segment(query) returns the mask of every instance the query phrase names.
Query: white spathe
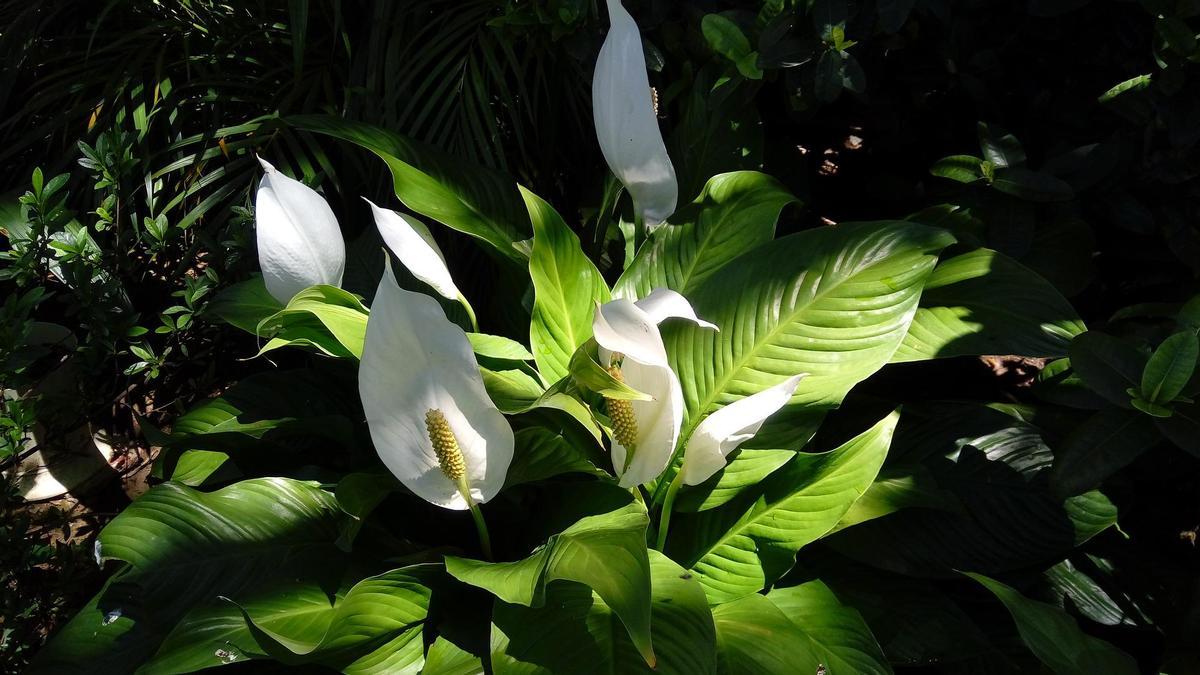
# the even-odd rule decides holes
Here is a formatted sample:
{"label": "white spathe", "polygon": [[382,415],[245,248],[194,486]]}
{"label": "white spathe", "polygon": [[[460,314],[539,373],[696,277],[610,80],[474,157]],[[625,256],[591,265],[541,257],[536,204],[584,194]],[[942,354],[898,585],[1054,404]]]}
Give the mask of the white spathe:
{"label": "white spathe", "polygon": [[622,354],[621,372],[624,382],[631,387],[652,397],[649,401],[630,401],[637,424],[637,434],[632,461],[625,471],[625,462],[629,450],[614,438],[612,445],[612,459],[621,486],[628,488],[648,482],[661,474],[671,459],[681,428],[684,404],[680,382],[670,366],[658,324],[669,317],[688,319],[706,328],[715,329],[714,325],[699,319],[686,299],[674,291],[659,288],[638,302],[620,298],[597,307],[593,321],[593,331],[602,365],[607,367],[614,352]]}
{"label": "white spathe", "polygon": [[678,194],[676,175],[660,131],[650,86],[640,33],[637,24],[618,0],[607,0],[610,28],[598,56],[592,84],[594,122],[600,147],[611,170],[630,192],[637,210],[648,228],[658,225],[675,211]]}
{"label": "white spathe", "polygon": [[413,276],[432,287],[438,294],[452,301],[457,301],[461,295],[452,278],[443,254],[424,226],[410,217],[389,209],[382,208],[364,198],[371,207],[378,230],[384,242]]}
{"label": "white spathe", "polygon": [[383,462],[411,492],[438,506],[459,510],[470,508],[456,484],[443,473],[428,434],[425,419],[428,410],[441,410],[461,449],[466,467],[466,480],[473,503],[487,502],[501,490],[514,452],[514,431],[486,393],[473,350],[464,331],[447,319],[437,301],[429,296],[400,289],[389,264],[379,284],[371,310],[359,372],[359,388],[372,440]]}
{"label": "white spathe", "polygon": [[729,404],[706,417],[695,429],[688,441],[681,471],[682,482],[686,485],[696,485],[705,481],[725,466],[729,454],[745,441],[753,437],[763,425],[766,419],[788,403],[805,374],[800,374],[789,378],[773,386]]}
{"label": "white spathe", "polygon": [[255,212],[258,258],[267,290],[276,300],[285,305],[301,290],[319,284],[340,286],[345,265],[345,246],[338,222],[327,202],[314,190],[279,172],[269,162],[258,158],[265,172],[258,187]]}

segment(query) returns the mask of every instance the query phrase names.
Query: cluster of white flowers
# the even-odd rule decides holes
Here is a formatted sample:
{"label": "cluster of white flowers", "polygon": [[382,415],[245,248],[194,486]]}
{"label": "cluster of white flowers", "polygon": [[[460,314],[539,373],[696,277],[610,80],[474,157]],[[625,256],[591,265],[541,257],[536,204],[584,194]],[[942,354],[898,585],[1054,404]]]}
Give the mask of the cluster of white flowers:
{"label": "cluster of white flowers", "polygon": [[[491,499],[501,490],[514,452],[514,431],[485,391],[477,361],[464,330],[449,320],[433,297],[400,289],[389,264],[378,286],[368,323],[359,373],[359,387],[372,439],[385,465],[415,494],[440,507],[464,510]],[[671,368],[658,324],[669,318],[685,319],[712,331],[718,327],[699,318],[685,297],[664,287],[636,301],[617,299],[596,308],[592,327],[602,365],[616,369],[626,384],[651,398],[630,402],[629,436],[612,441],[612,459],[621,487],[632,488],[656,479],[668,467],[679,439],[685,407],[679,377]],[[631,193],[638,215],[649,228],[659,225],[674,212],[678,195],[675,173],[659,130],[638,27],[618,0],[608,0],[611,27],[598,58],[593,81],[593,106],[597,139],[611,169]],[[346,250],[335,215],[320,194],[261,161],[265,172],[256,197],[257,250],[267,290],[283,304],[298,292],[315,284],[341,285]],[[788,402],[802,376],[798,375],[716,411],[697,425],[688,441],[678,481],[688,485],[700,484],[724,467],[728,454],[756,433],[766,419]],[[439,248],[420,224],[400,213],[369,203],[383,241],[412,275],[449,300],[463,300]]]}

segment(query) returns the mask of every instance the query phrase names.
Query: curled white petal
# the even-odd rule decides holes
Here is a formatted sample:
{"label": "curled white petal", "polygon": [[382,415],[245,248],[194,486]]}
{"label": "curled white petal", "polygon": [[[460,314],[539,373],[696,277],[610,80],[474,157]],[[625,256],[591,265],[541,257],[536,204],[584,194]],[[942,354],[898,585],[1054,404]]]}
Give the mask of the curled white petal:
{"label": "curled white petal", "polygon": [[598,140],[608,165],[631,194],[637,209],[649,228],[659,224],[675,211],[678,190],[676,175],[659,128],[648,77],[640,33],[635,21],[618,0],[607,0],[610,28],[599,54],[594,73],[592,90],[594,120]]}
{"label": "curled white petal", "polygon": [[644,364],[666,367],[668,362],[664,344],[656,321],[632,301],[625,299],[618,299],[598,306],[593,319],[593,335],[601,348],[601,357],[605,358],[603,350],[622,353],[627,357]]}
{"label": "curled white petal", "polygon": [[443,474],[425,426],[425,413],[433,409],[442,411],[462,451],[472,501],[483,503],[495,496],[503,485],[513,455],[514,439],[512,428],[487,395],[474,353],[464,332],[446,318],[438,303],[427,295],[405,291],[398,286],[389,266],[380,282],[368,324],[359,375],[359,387],[372,440],[384,464],[415,494],[438,506],[461,510],[469,508],[454,482]]}
{"label": "curled white petal", "polygon": [[382,208],[363,198],[371,206],[379,233],[387,246],[416,278],[426,283],[442,296],[450,300],[458,300],[460,293],[453,280],[441,251],[432,237],[428,237],[424,226],[405,215],[389,209]]}
{"label": "curled white petal", "polygon": [[640,300],[636,301],[637,307],[644,311],[655,323],[659,323],[668,318],[679,318],[689,320],[705,328],[720,330],[717,326],[698,317],[688,300],[676,291],[664,288],[658,288]]}
{"label": "curled white petal", "polygon": [[787,404],[804,375],[800,374],[792,377],[762,391],[734,402],[711,414],[698,425],[689,440],[685,451],[682,469],[682,482],[686,485],[698,485],[726,466],[726,457],[741,444],[755,435],[768,417]]}
{"label": "curled white petal", "polygon": [[285,305],[297,292],[317,284],[340,286],[345,264],[345,246],[337,220],[327,202],[315,191],[299,182],[280,173],[269,162],[259,159],[265,172],[256,195],[256,232],[259,261],[268,293]]}
{"label": "curled white petal", "polygon": [[593,322],[593,333],[598,345],[602,365],[608,365],[613,353],[623,354],[622,375],[626,384],[653,397],[648,401],[630,401],[637,424],[637,434],[633,458],[627,470],[625,466],[628,449],[614,439],[612,445],[612,459],[622,487],[632,487],[649,481],[661,474],[669,462],[679,435],[683,414],[683,397],[679,380],[669,365],[664,345],[656,321],[631,300],[613,300],[597,307]]}

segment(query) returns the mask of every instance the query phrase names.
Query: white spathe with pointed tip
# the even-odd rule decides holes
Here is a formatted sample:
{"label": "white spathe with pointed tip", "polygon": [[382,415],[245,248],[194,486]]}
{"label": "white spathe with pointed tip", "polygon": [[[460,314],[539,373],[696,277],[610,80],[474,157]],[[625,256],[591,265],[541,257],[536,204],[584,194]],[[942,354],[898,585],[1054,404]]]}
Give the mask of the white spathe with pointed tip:
{"label": "white spathe with pointed tip", "polygon": [[799,374],[754,394],[736,401],[712,413],[697,425],[688,441],[681,471],[682,482],[686,485],[696,485],[703,482],[726,466],[728,456],[742,443],[754,436],[770,416],[787,404],[805,374]]}
{"label": "white spathe with pointed tip", "polygon": [[410,217],[389,209],[382,208],[363,198],[371,207],[378,230],[384,242],[413,276],[432,287],[438,294],[450,300],[457,300],[462,295],[454,282],[441,251],[424,226]]}
{"label": "white spathe with pointed tip", "polygon": [[637,24],[618,0],[607,0],[610,28],[597,59],[592,86],[594,122],[599,143],[609,167],[631,194],[635,205],[647,227],[652,228],[662,222],[675,211],[678,195],[676,175],[660,131],[648,77],[641,37]]}
{"label": "white spathe with pointed tip", "polygon": [[715,329],[714,325],[699,319],[686,299],[674,291],[659,288],[638,302],[620,298],[597,307],[593,321],[593,334],[599,346],[601,365],[607,367],[614,353],[622,354],[621,375],[627,385],[652,397],[649,401],[630,400],[637,428],[632,460],[626,471],[625,464],[629,449],[613,438],[612,459],[621,486],[628,488],[648,482],[661,474],[671,459],[681,428],[684,404],[680,382],[670,366],[658,324],[670,317],[688,319],[706,328]]}
{"label": "white spathe with pointed tip", "polygon": [[441,411],[457,441],[465,462],[467,487],[473,503],[487,502],[501,490],[513,456],[514,435],[510,425],[486,393],[475,356],[464,331],[448,320],[435,299],[399,288],[389,264],[376,292],[368,324],[359,374],[359,388],[372,440],[384,464],[408,489],[432,504],[461,511],[470,507],[455,481],[444,475],[426,426],[426,413],[431,410]]}
{"label": "white spathe with pointed tip", "polygon": [[327,202],[314,190],[276,170],[271,164],[259,158],[265,173],[258,187],[255,212],[258,258],[267,290],[279,303],[286,304],[301,290],[319,284],[340,286],[345,265],[345,246],[338,222]]}

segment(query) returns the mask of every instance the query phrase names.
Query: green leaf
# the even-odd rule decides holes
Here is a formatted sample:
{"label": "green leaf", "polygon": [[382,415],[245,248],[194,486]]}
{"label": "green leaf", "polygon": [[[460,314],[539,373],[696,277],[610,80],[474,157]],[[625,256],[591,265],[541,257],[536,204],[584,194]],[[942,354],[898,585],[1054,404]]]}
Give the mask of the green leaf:
{"label": "green leaf", "polygon": [[[424,663],[423,626],[428,614],[431,590],[427,584],[434,566],[417,566],[393,570],[365,579],[354,585],[336,605],[315,617],[306,617],[301,624],[270,622],[274,615],[256,616],[253,607],[241,606],[245,619],[253,625],[260,640],[264,636],[272,642],[272,651],[287,661],[321,663],[348,674],[417,672]],[[286,652],[307,659],[293,659]]]}
{"label": "green leaf", "polygon": [[1089,331],[1073,339],[1068,351],[1072,369],[1092,390],[1112,403],[1126,408],[1130,406],[1127,389],[1138,386],[1148,359],[1133,346],[1117,338],[1095,331]]}
{"label": "green leaf", "polygon": [[673,558],[684,561],[698,576],[712,602],[728,601],[760,590],[777,579],[793,565],[799,549],[830,531],[874,480],[886,455],[899,415],[894,412],[866,431],[831,452],[820,454],[802,454],[762,483],[760,490],[747,493],[722,508],[693,515],[681,513],[668,544]]}
{"label": "green leaf", "polygon": [[911,462],[923,460],[939,487],[955,496],[962,509],[906,509],[844,529],[824,540],[844,555],[877,567],[907,575],[927,577],[948,576],[956,569],[979,569],[991,573],[1024,568],[1066,556],[1075,547],[1116,523],[1117,509],[1102,493],[1094,491],[1064,500],[1051,491],[1044,473],[1050,470],[1055,456],[1036,427],[982,406],[971,404],[920,406],[909,405],[905,422],[893,443],[892,456],[897,461]]}
{"label": "green leaf", "polygon": [[261,276],[257,276],[249,280],[235,284],[218,293],[205,310],[205,315],[215,315],[229,324],[255,335],[259,324],[266,318],[280,311],[283,307],[267,290]]}
{"label": "green leaf", "polygon": [[711,13],[704,16],[701,22],[701,30],[711,49],[735,64],[742,75],[750,79],[761,79],[762,71],[757,68],[757,53],[751,51],[750,42],[736,23],[719,14]]}
{"label": "green leaf", "polygon": [[667,557],[656,551],[650,551],[652,636],[657,660],[653,670],[649,669],[614,619],[614,612],[597,594],[580,585],[555,582],[548,586],[545,606],[534,608],[498,602],[493,616],[492,665],[496,675],[558,673],[657,673],[687,675],[713,672],[715,665],[715,629],[704,593],[698,582]]}
{"label": "green leaf", "polygon": [[930,169],[930,174],[963,183],[972,183],[984,178],[982,166],[984,160],[970,155],[955,155],[939,159]]}
{"label": "green leaf", "polygon": [[1183,331],[1170,336],[1161,343],[1147,363],[1142,374],[1140,391],[1142,399],[1154,403],[1168,403],[1176,399],[1190,380],[1195,370],[1197,359],[1200,354],[1200,343],[1195,332]]}
{"label": "green leaf", "polygon": [[817,99],[824,103],[831,103],[839,97],[844,87],[844,81],[846,77],[845,68],[846,59],[839,50],[830,48],[823,52],[818,61],[815,73],[814,89]]}
{"label": "green leaf", "polygon": [[532,351],[541,373],[547,382],[557,381],[568,373],[568,365],[577,348],[591,337],[591,325],[596,303],[609,301],[609,289],[596,267],[582,252],[579,239],[550,205],[532,193],[522,188],[521,193],[525,200],[534,229],[533,251],[528,264],[534,287],[534,303],[530,333]]}
{"label": "green leaf", "polygon": [[609,513],[584,517],[560,533],[550,537],[546,544],[524,560],[508,563],[489,563],[450,556],[445,559],[447,572],[461,581],[487,590],[505,602],[540,608],[546,602],[546,585],[555,580],[574,581],[590,587],[621,620],[639,652],[649,665],[655,660],[650,633],[650,571],[645,538],[649,521],[644,505],[635,502]]}
{"label": "green leaf", "polygon": [[636,390],[614,377],[596,361],[597,346],[593,338],[589,341],[576,350],[569,362],[569,374],[573,381],[585,390],[593,392],[607,398],[626,400],[652,400],[650,395]]}
{"label": "green leaf", "polygon": [[785,450],[767,450],[739,449],[732,455],[725,467],[715,475],[697,486],[684,486],[675,503],[675,510],[682,512],[696,512],[718,507],[730,501],[743,491],[759,484],[769,475],[795,457],[796,452]]}
{"label": "green leaf", "polygon": [[[322,442],[332,442],[343,445],[353,439],[354,429],[350,419],[356,419],[363,415],[354,392],[356,385],[342,374],[310,370],[270,371],[246,377],[217,397],[201,403],[173,421],[172,434],[155,439],[157,445],[187,449],[244,450],[255,440],[288,439],[290,447],[307,436],[314,436]],[[155,472],[160,477],[170,476],[170,472]]]}
{"label": "green leaf", "polygon": [[980,145],[985,158],[998,168],[1012,167],[1023,164],[1026,160],[1026,155],[1020,143],[1014,135],[994,125],[989,125],[984,122],[977,122],[977,128]]}
{"label": "green leaf", "polygon": [[849,11],[846,0],[813,0],[809,9],[817,35],[824,41],[831,41],[835,28],[844,29],[847,23]]}
{"label": "green leaf", "polygon": [[1049,282],[1011,258],[989,249],[979,249],[940,262],[926,282],[920,305],[907,334],[892,361],[900,362],[968,355],[1010,354],[1037,357],[1066,356],[1071,339],[1087,330],[1072,306]]}
{"label": "green leaf", "polygon": [[342,521],[337,544],[344,550],[349,550],[363,523],[372,511],[389,495],[402,489],[397,479],[391,473],[351,473],[338,480],[334,493],[338,505],[349,518]]}
{"label": "green leaf", "polygon": [[893,671],[871,631],[857,610],[842,603],[829,587],[818,579],[798,586],[772,589],[767,595],[768,599],[785,614],[808,639],[812,646],[811,650],[831,673],[887,674]]}
{"label": "green leaf", "polygon": [[784,206],[798,201],[776,180],[760,172],[740,171],[713,176],[694,202],[680,209],[640,248],[636,257],[614,286],[613,296],[634,299],[644,297],[656,288],[669,288],[687,296],[706,279],[735,258],[774,238],[776,222]]}
{"label": "green leaf", "polygon": [[1026,598],[1009,586],[979,574],[965,573],[994,594],[1008,609],[1026,646],[1049,668],[1065,675],[1113,675],[1124,674],[1135,675],[1141,671],[1132,657],[1108,643],[1084,633],[1074,619],[1058,608]]}
{"label": "green leaf", "polygon": [[[333,356],[348,354],[357,359],[361,358],[369,311],[355,295],[336,287],[325,285],[319,285],[302,290],[291,299],[285,308],[262,320],[257,329],[257,334],[274,338],[258,354],[291,343],[295,340],[301,342],[315,342],[314,346],[324,353]],[[323,330],[312,331],[314,318]]]}
{"label": "green leaf", "polygon": [[1152,89],[1152,74],[1146,74],[1131,78],[1114,86],[1099,97],[1099,103],[1135,123],[1143,123],[1153,114]]}
{"label": "green leaf", "polygon": [[606,478],[608,474],[594,465],[583,450],[575,445],[569,438],[544,427],[532,427],[517,431],[513,461],[506,475],[505,488],[524,483],[537,481],[567,473],[586,473]]}
{"label": "green leaf", "polygon": [[907,508],[933,508],[953,511],[959,508],[952,495],[938,488],[932,474],[921,466],[900,468],[885,468],[862,496],[855,502],[830,533],[864,522],[885,516]]}
{"label": "green leaf", "polygon": [[708,278],[691,296],[697,315],[718,325],[721,331],[696,330],[681,321],[664,327],[664,339],[674,370],[681,377],[685,403],[684,440],[704,416],[729,403],[762,390],[796,374],[808,373],[790,404],[774,415],[748,448],[796,449],[808,439],[825,410],[837,405],[854,385],[876,371],[891,358],[909,327],[926,277],[935,265],[937,252],[953,241],[949,233],[902,221],[877,223],[846,224],[809,230],[765,244],[732,262]]}
{"label": "green leaf", "polygon": [[443,636],[438,636],[430,647],[426,655],[424,667],[421,671],[422,675],[478,675],[485,672],[481,660],[469,652],[459,647]]}
{"label": "green leaf", "polygon": [[1069,612],[1068,606],[1074,607],[1083,616],[1100,624],[1109,626],[1128,625],[1146,625],[1150,623],[1136,601],[1129,593],[1135,591],[1116,581],[1112,564],[1105,560],[1091,555],[1084,555],[1077,558],[1082,567],[1069,559],[1061,562],[1045,571],[1044,575],[1056,600],[1056,604]]}
{"label": "green leaf", "polygon": [[1073,430],[1056,453],[1050,477],[1056,492],[1064,497],[1077,495],[1097,487],[1106,479],[1135,460],[1145,451],[1161,440],[1149,419],[1132,411],[1108,409],[1095,414]]}
{"label": "green leaf", "polygon": [[514,340],[500,336],[468,332],[467,336],[474,352],[479,356],[495,359],[517,361],[526,361],[533,360],[534,356],[521,344]]}
{"label": "green leaf", "polygon": [[158,570],[169,566],[188,567],[205,564],[209,557],[228,557],[238,549],[291,548],[317,539],[331,541],[337,537],[337,525],[341,512],[333,496],[310,483],[280,478],[264,478],[244,481],[211,493],[202,493],[174,483],[165,483],[152,489],[120,513],[100,534],[97,541],[97,558],[103,560],[117,559],[128,563],[137,571]]}
{"label": "green leaf", "polygon": [[529,219],[516,183],[506,176],[478,164],[449,156],[436,149],[405,137],[400,134],[368,125],[328,116],[302,115],[286,118],[289,124],[299,129],[323,134],[356,144],[374,153],[386,162],[392,172],[396,196],[410,209],[459,231],[488,242],[501,255],[519,264],[524,264],[526,256],[521,253],[517,244],[528,237]]}
{"label": "green leaf", "polygon": [[798,673],[818,673],[822,663],[808,637],[777,607],[766,596],[751,594],[713,608],[712,613],[716,628],[718,659],[717,673],[721,675],[794,675]]}
{"label": "green leaf", "polygon": [[[97,596],[39,655],[49,672],[130,672],[151,657],[178,624],[187,626],[189,615],[217,617],[189,637],[193,643],[222,630],[236,630],[216,607],[228,604],[218,598],[258,598],[265,590],[298,578],[335,589],[346,564],[332,545],[343,517],[330,494],[309,483],[280,478],[249,480],[206,494],[171,482],[155,487],[119,514],[99,535],[95,553],[100,560],[118,559],[128,563]],[[221,665],[224,659],[210,649],[205,666]],[[184,672],[195,668],[167,664],[155,671]],[[195,649],[177,658],[199,658]],[[262,653],[251,645],[239,641],[250,653]],[[252,654],[240,652],[233,660]]]}
{"label": "green leaf", "polygon": [[991,184],[998,191],[1032,202],[1054,202],[1070,200],[1074,197],[1074,191],[1068,183],[1047,173],[1034,171],[1018,166],[998,169],[995,178]]}
{"label": "green leaf", "polygon": [[505,413],[512,414],[530,409],[545,392],[544,387],[526,371],[518,369],[494,370],[480,367],[480,371],[487,392],[499,410]]}

